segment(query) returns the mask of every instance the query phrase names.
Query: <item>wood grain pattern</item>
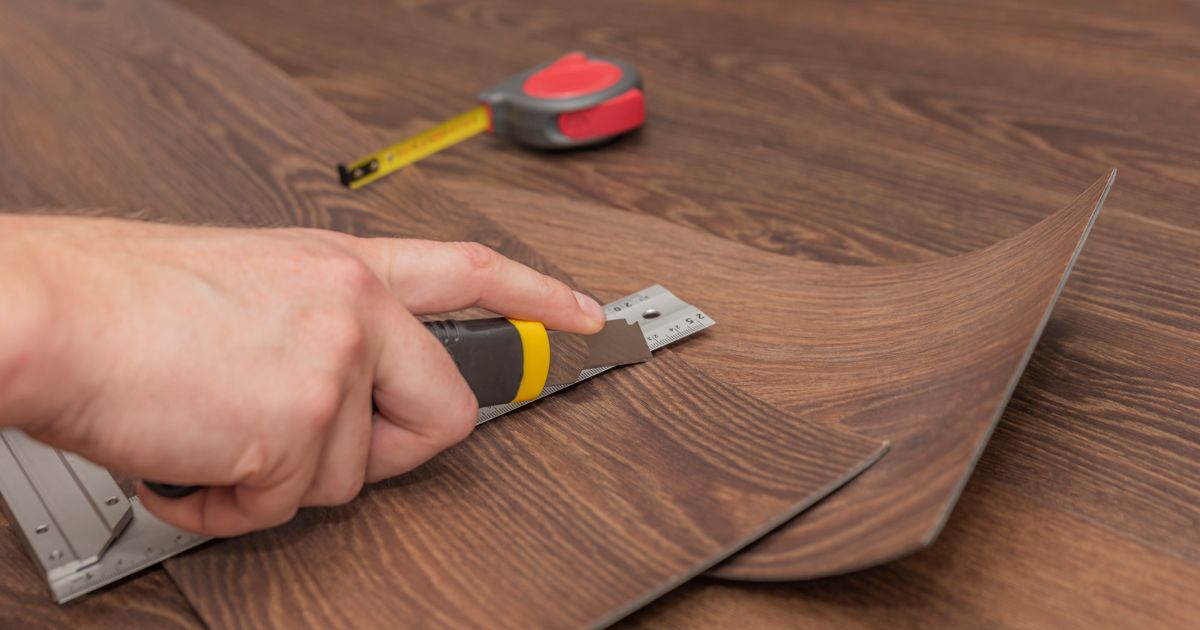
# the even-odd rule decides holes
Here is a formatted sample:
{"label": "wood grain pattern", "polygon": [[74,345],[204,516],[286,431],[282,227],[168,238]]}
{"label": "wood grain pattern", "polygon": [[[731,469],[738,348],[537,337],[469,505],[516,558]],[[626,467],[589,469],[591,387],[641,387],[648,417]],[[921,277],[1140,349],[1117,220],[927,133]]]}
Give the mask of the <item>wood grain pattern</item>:
{"label": "wood grain pattern", "polygon": [[[699,585],[649,611],[659,623],[805,623],[849,626],[869,619],[900,626],[957,625],[1170,625],[1196,617],[1194,607],[1177,587],[1196,583],[1199,465],[1193,421],[1200,409],[1197,261],[1200,236],[1187,225],[1195,217],[1194,90],[1195,7],[1185,3],[970,3],[704,3],[644,2],[599,16],[497,2],[422,3],[414,14],[387,14],[395,4],[370,4],[371,20],[354,20],[358,5],[339,6],[337,23],[299,3],[278,11],[255,3],[191,3],[357,118],[397,132],[458,110],[465,95],[529,61],[577,45],[637,60],[655,89],[651,125],[642,135],[608,148],[551,161],[480,141],[468,151],[440,155],[427,166],[443,173],[588,197],[680,222],[764,249],[827,261],[882,262],[926,260],[970,250],[1019,232],[1098,167],[1117,163],[1123,176],[1017,392],[975,475],[997,491],[969,488],[940,543],[924,553],[877,570],[803,585],[749,588]],[[1,181],[3,195],[40,206],[56,187],[53,177],[30,174]],[[318,216],[359,230],[389,233],[388,223],[352,205],[344,212],[317,211]],[[268,194],[263,216],[234,213],[202,194],[197,201],[222,221],[277,222]],[[380,51],[407,41],[403,64],[359,64],[358,41]],[[113,179],[140,196],[122,212],[154,207],[154,196],[118,175]],[[597,270],[583,259],[571,270],[586,283]],[[208,141],[227,150],[239,140],[227,132]],[[1,174],[22,162],[0,149]],[[39,123],[0,116],[4,130]],[[712,89],[741,100],[691,98]],[[710,154],[715,141],[728,150],[729,162]],[[711,606],[693,595],[720,589]],[[375,147],[364,142],[335,157]],[[366,39],[377,30],[403,36]],[[205,188],[207,174],[186,184]],[[727,250],[701,240],[717,256]],[[787,264],[766,256],[763,266]]]}
{"label": "wood grain pattern", "polygon": [[[286,527],[229,541],[173,560],[171,572],[209,624],[260,627],[329,625],[384,626],[396,623],[432,627],[570,627],[606,625],[687,580],[770,527],[779,524],[837,486],[880,453],[878,444],[797,422],[754,399],[723,388],[678,361],[619,370],[600,377],[593,387],[573,388],[502,421],[483,425],[476,436],[411,474],[374,487],[345,509],[308,511]],[[810,455],[795,458],[786,445],[809,444]],[[596,405],[599,389],[624,405]],[[659,388],[668,382],[680,389],[665,402]],[[709,426],[701,440],[689,425]]]}
{"label": "wood grain pattern", "polygon": [[[1133,7],[1121,2],[994,0],[968,3],[813,0],[761,0],[737,3],[689,0],[617,0],[566,9],[554,0],[391,0],[341,7],[335,21],[320,0],[178,0],[228,31],[355,118],[396,138],[462,110],[477,91],[530,64],[578,48],[629,59],[644,73],[649,107],[649,122],[639,135],[602,149],[546,158],[485,138],[422,163],[431,172],[594,201],[659,217],[778,253],[853,263],[911,262],[970,251],[1015,234],[1039,219],[1040,200],[1091,179],[1110,165],[1121,169],[1124,203],[1113,210],[1200,228],[1191,204],[1200,192],[1200,131],[1193,123],[1199,100],[1193,70],[1200,57],[1200,9],[1184,1],[1158,0]],[[394,62],[362,63],[365,49]],[[975,208],[980,190],[987,191],[986,207]]]}
{"label": "wood grain pattern", "polygon": [[[719,379],[755,393],[803,416],[893,442],[889,456],[842,491],[717,569],[720,576],[777,579],[833,575],[895,559],[930,544],[937,535],[1021,373],[1059,289],[1096,216],[1110,180],[1103,177],[1063,209],[1025,232],[980,251],[945,260],[888,267],[851,267],[781,259],[722,241],[702,242],[643,217],[517,192],[463,187],[455,192],[469,204],[487,204],[494,217],[506,216],[548,255],[577,264],[599,291],[623,279],[659,274],[688,295],[699,295],[717,321],[732,323],[724,334],[701,339],[687,349],[689,357]],[[636,251],[654,252],[658,264],[648,271],[638,255],[614,261],[610,244],[622,243]],[[566,237],[578,225],[592,225],[588,239]],[[743,287],[731,297],[730,286]]]}
{"label": "wood grain pattern", "polygon": [[[530,0],[392,1],[345,7],[334,23],[317,2],[180,2],[232,33],[344,111],[394,138],[457,111],[474,91],[532,62],[577,47],[630,59],[644,71],[651,117],[642,133],[607,148],[549,158],[485,139],[433,157],[422,168],[471,189],[480,183],[522,187],[563,198],[508,225],[524,233],[579,198],[665,219],[761,249],[811,260],[876,264],[930,260],[983,247],[1022,231],[1104,166],[1119,166],[1121,179],[977,472],[1011,491],[994,495],[960,534],[980,548],[998,545],[986,523],[1036,507],[1063,513],[1083,540],[1105,540],[1104,531],[1173,557],[1200,563],[1200,439],[1194,428],[1200,409],[1199,255],[1195,200],[1200,189],[1197,65],[1200,61],[1200,7],[1184,1],[985,0],[971,3],[907,2],[632,0],[563,9],[560,3]],[[1076,576],[1087,567],[1066,568],[1033,549],[1008,561],[1047,575]],[[976,577],[959,584],[969,595],[944,594],[966,610],[980,600],[1005,609]],[[562,247],[554,257],[587,283],[596,283],[594,261],[573,259]],[[945,558],[935,548],[905,564],[931,570]],[[359,64],[363,49],[381,52],[396,63]],[[847,578],[837,583],[865,594],[875,583]],[[482,199],[496,218],[520,209]],[[1134,568],[1158,576],[1150,553]],[[904,609],[911,625],[919,625],[920,607]],[[727,249],[707,240],[703,248],[723,257]],[[1076,592],[1076,607],[1091,606],[1087,593]],[[764,257],[763,268],[786,265],[777,258]],[[925,592],[913,584],[907,592],[916,600]]]}
{"label": "wood grain pattern", "polygon": [[[794,418],[706,377],[669,350],[649,364],[622,370],[484,427],[472,439],[413,474],[373,489],[344,510],[311,510],[286,527],[209,547],[169,562],[168,569],[206,624],[254,626],[411,623],[592,624],[613,620],[709,566],[830,492],[880,455],[882,443]],[[479,240],[560,277],[566,277],[483,216],[452,203],[412,168],[363,194],[339,186],[329,165],[351,145],[368,142],[368,133],[226,37],[169,5],[136,0],[7,6],[0,21],[0,126],[7,169],[0,174],[1,207],[109,207],[112,214],[135,214],[167,220],[334,227],[358,233]]]}
{"label": "wood grain pattern", "polygon": [[[933,628],[1189,628],[1200,613],[1200,604],[1194,596],[1194,585],[1200,582],[1200,570],[1191,563],[1024,496],[993,476],[976,474],[937,543],[922,554],[851,575],[801,582],[745,584],[711,579],[693,580],[630,618],[626,628],[796,628]],[[985,460],[997,449],[989,445]],[[1049,561],[1057,570],[1043,569]]]}

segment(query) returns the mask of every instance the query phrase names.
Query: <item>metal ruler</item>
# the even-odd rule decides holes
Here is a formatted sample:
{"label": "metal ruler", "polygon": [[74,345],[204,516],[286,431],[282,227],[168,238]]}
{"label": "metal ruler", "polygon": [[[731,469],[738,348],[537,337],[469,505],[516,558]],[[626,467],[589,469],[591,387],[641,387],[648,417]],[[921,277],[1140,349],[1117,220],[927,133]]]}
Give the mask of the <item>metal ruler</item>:
{"label": "metal ruler", "polygon": [[[715,322],[699,309],[678,298],[659,284],[650,287],[607,304],[604,309],[608,319],[623,317],[627,322],[640,324],[650,350],[657,350],[707,328]],[[583,370],[574,384],[547,387],[537,399],[482,408],[479,413],[477,425],[489,421],[611,369],[611,366]]]}
{"label": "metal ruler", "polygon": [[150,566],[207,540],[207,538],[172,528],[148,513],[135,496],[128,499],[108,471],[75,455],[45,446],[15,429],[0,430],[0,489],[9,519],[23,537],[27,549],[45,578],[54,601],[63,603]]}
{"label": "metal ruler", "polygon": [[[210,539],[176,529],[154,518],[135,497],[127,498],[108,471],[73,454],[47,447],[13,428],[0,430],[0,495],[11,523],[23,538],[30,555],[45,578],[53,599],[61,604],[158,563]],[[705,313],[679,299],[658,284],[608,304],[605,310],[610,319],[618,316],[640,324],[650,349],[656,350],[707,328],[714,323]],[[478,418],[479,425],[534,401],[482,408]],[[576,384],[612,368],[602,367],[583,371]],[[536,401],[571,385],[547,388]]]}

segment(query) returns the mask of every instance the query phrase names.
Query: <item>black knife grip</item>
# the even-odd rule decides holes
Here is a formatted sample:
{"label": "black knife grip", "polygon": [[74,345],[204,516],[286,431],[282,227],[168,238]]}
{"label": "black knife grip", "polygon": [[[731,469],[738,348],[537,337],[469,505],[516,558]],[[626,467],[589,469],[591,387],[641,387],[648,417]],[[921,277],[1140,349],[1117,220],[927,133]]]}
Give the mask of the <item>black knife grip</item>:
{"label": "black knife grip", "polygon": [[143,484],[150,490],[156,494],[165,498],[182,498],[202,489],[202,486],[191,486],[177,485],[148,481],[143,481]]}
{"label": "black knife grip", "polygon": [[425,327],[443,344],[476,397],[480,406],[487,406],[508,403],[516,399],[524,374],[524,348],[520,333],[512,322],[503,317],[471,320],[446,320],[426,322]]}

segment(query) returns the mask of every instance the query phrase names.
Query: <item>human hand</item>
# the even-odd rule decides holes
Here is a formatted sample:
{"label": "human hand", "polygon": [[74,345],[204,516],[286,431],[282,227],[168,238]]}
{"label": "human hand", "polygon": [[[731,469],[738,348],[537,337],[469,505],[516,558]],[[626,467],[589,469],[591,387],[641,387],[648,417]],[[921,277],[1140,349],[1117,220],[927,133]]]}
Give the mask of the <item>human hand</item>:
{"label": "human hand", "polygon": [[140,489],[141,501],[162,520],[188,531],[228,537],[284,523],[302,506],[342,504],[355,497],[363,484],[406,472],[470,434],[477,414],[476,400],[443,347],[413,316],[480,306],[506,316],[543,321],[550,329],[594,333],[603,325],[603,312],[594,301],[549,278],[477,244],[357,238],[334,232],[303,229],[255,230],[173,226],[117,220],[43,217],[13,219],[26,273],[41,282],[37,293],[47,299],[32,330],[40,351],[27,355],[9,388],[0,390],[0,415],[35,438],[121,472],[166,483],[206,487],[181,499],[166,499]]}

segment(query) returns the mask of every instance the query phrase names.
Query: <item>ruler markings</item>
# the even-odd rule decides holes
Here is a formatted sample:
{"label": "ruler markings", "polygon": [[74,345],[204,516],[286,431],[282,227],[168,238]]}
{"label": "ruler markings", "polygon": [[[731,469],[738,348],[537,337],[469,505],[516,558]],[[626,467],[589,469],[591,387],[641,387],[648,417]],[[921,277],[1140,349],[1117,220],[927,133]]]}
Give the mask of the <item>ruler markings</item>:
{"label": "ruler markings", "polygon": [[[629,323],[640,323],[649,348],[653,351],[669,345],[709,327],[715,322],[697,308],[681,300],[660,285],[654,285],[646,289],[621,298],[606,305],[604,309],[609,318],[622,317]],[[574,383],[546,388],[541,395],[533,400],[481,408],[476,425],[487,422],[607,371],[613,367],[600,367],[584,370]]]}

